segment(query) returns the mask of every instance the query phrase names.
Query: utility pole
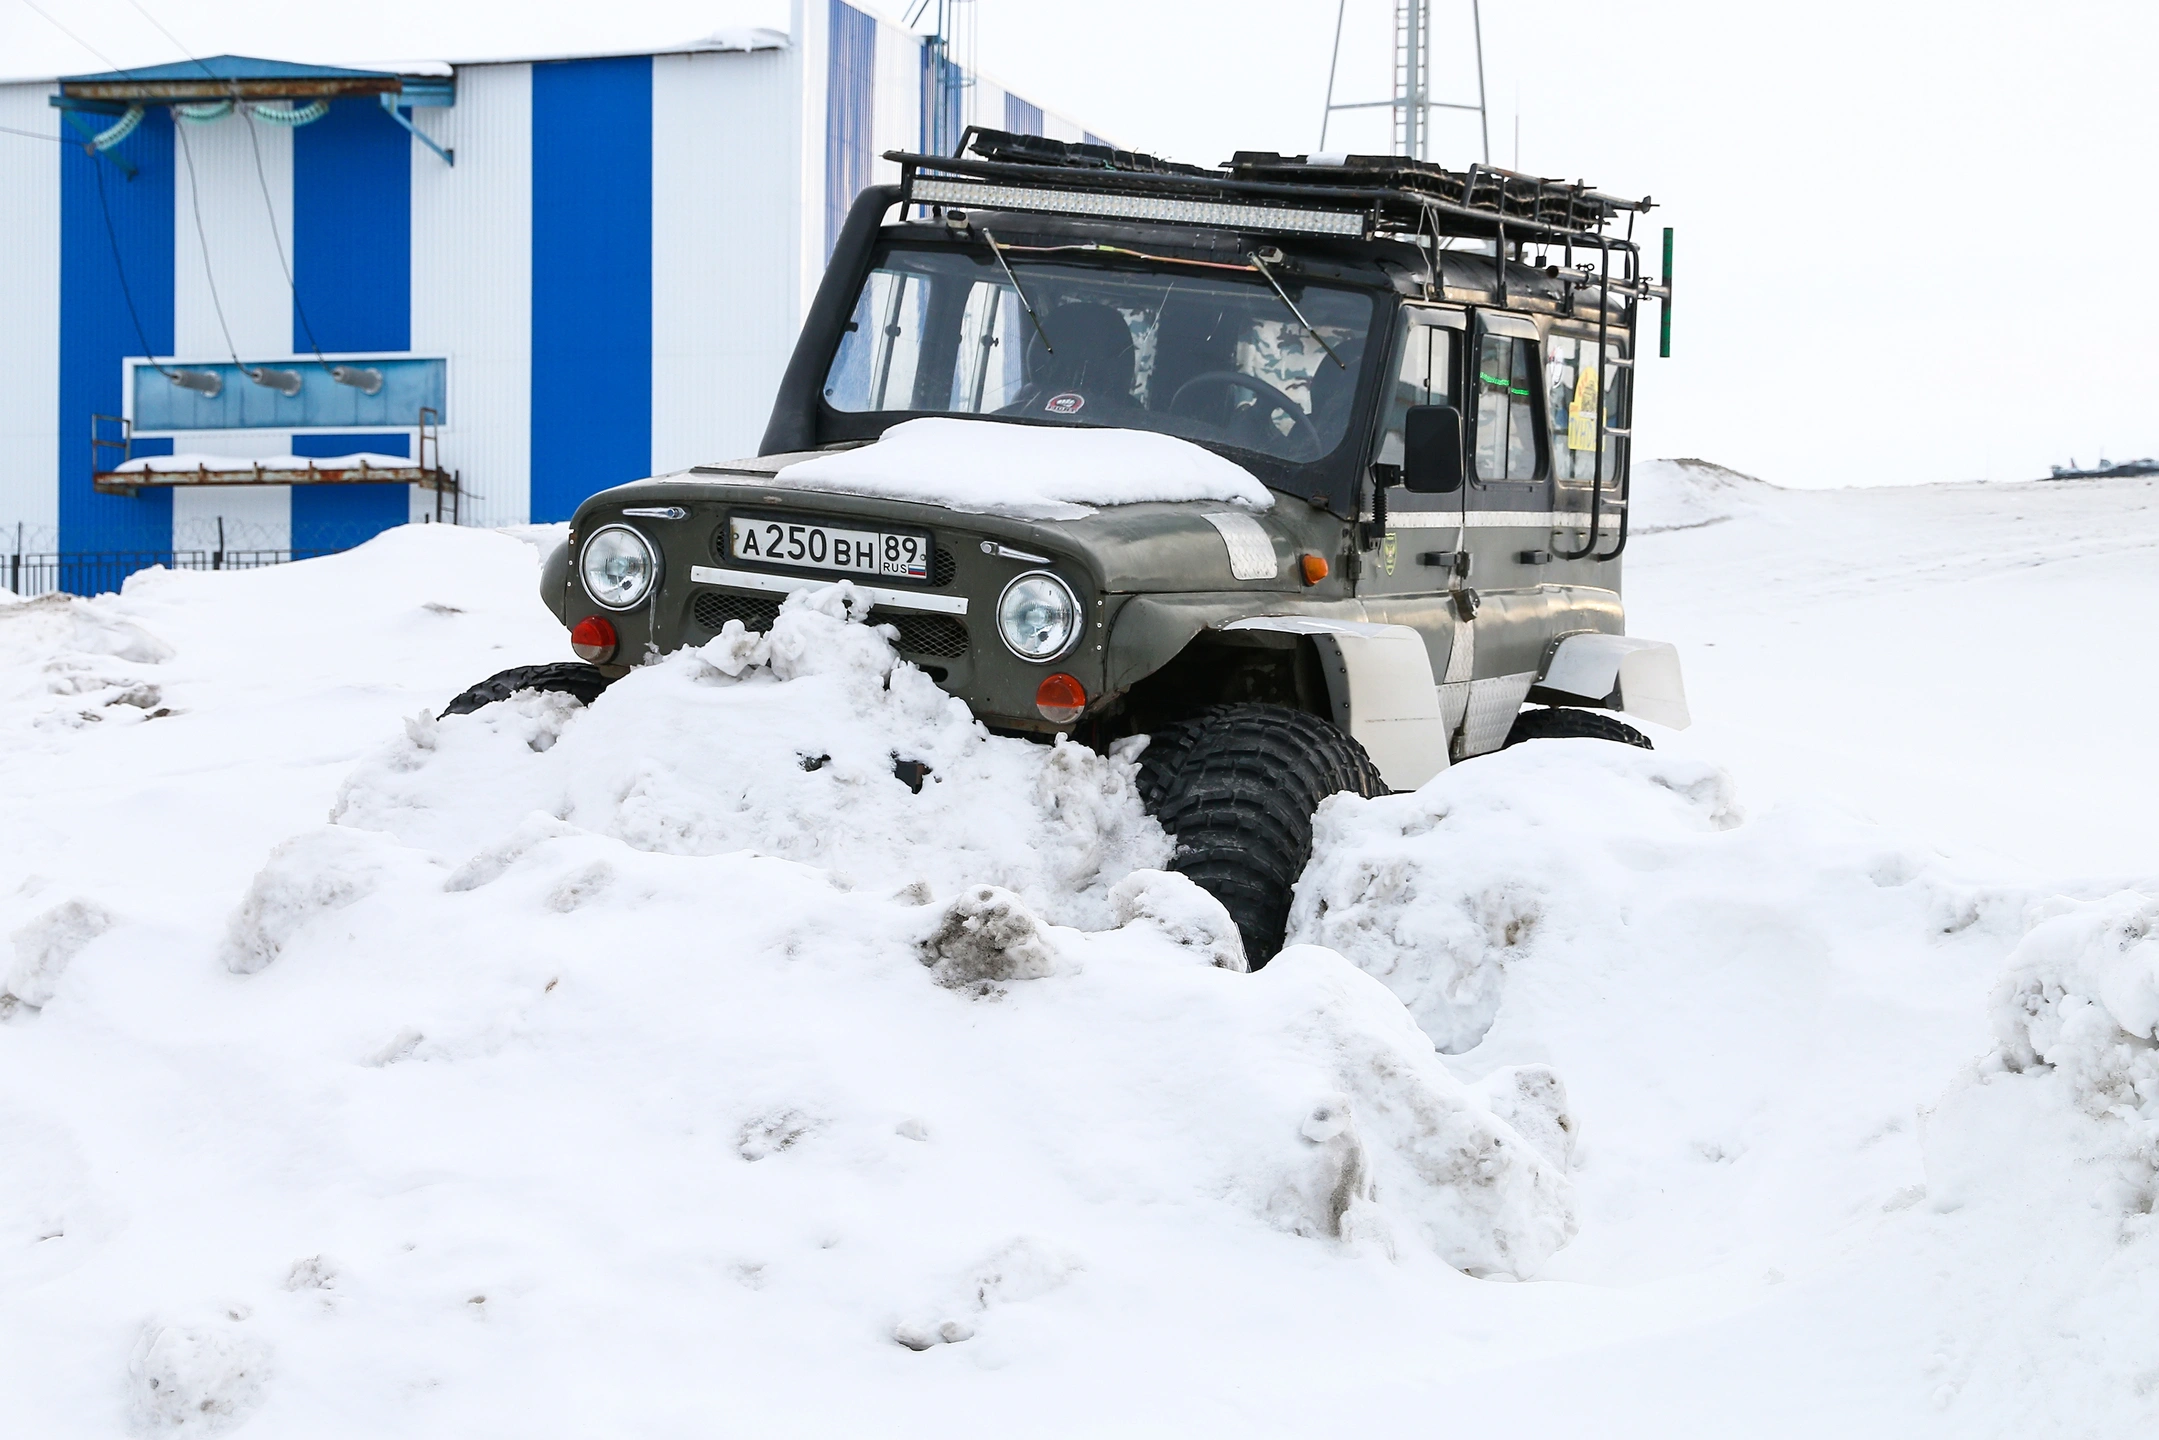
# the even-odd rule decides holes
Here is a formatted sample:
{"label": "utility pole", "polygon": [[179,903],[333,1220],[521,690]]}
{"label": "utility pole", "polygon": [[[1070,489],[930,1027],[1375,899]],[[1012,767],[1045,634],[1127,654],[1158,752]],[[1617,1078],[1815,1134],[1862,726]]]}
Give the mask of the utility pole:
{"label": "utility pole", "polygon": [[1419,160],[1430,160],[1431,110],[1448,109],[1475,113],[1479,116],[1483,163],[1491,162],[1481,35],[1481,0],[1471,0],[1472,35],[1477,75],[1477,99],[1474,104],[1434,99],[1431,82],[1431,59],[1434,43],[1430,0],[1394,0],[1393,95],[1385,100],[1336,102],[1335,91],[1348,0],[1338,0],[1337,22],[1332,50],[1319,150],[1326,151],[1333,116],[1338,111],[1385,108],[1392,112],[1392,153]]}

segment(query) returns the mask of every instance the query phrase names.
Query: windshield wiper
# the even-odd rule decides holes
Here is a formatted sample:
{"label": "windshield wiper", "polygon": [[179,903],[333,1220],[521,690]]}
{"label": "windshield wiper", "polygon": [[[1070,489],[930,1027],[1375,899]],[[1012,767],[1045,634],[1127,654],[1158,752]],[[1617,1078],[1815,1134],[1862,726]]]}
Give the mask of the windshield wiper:
{"label": "windshield wiper", "polygon": [[1054,349],[1033,306],[1005,257],[1003,249],[985,227],[977,227],[1006,275],[1043,344],[1047,354],[1054,355]]}
{"label": "windshield wiper", "polygon": [[1343,371],[1349,368],[1326,339],[1305,317],[1269,268],[1269,262],[1280,263],[1284,258],[1281,250],[1270,247],[1264,250],[1252,252],[1249,257],[1257,270],[1263,275],[1294,317],[1318,342],[1326,353]]}

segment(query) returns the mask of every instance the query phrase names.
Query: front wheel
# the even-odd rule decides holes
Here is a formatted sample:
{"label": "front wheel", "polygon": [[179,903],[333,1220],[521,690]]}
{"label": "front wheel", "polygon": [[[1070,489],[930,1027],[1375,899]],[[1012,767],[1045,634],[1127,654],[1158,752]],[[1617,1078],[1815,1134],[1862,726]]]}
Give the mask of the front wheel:
{"label": "front wheel", "polygon": [[450,701],[438,718],[456,714],[467,714],[526,690],[569,694],[589,706],[612,681],[595,666],[582,662],[559,662],[547,664],[518,667],[503,671],[471,687]]}
{"label": "front wheel", "polygon": [[1256,970],[1281,949],[1294,886],[1311,855],[1314,810],[1330,795],[1346,791],[1369,797],[1390,793],[1372,762],[1356,739],[1316,716],[1276,705],[1236,704],[1217,707],[1154,735],[1139,760],[1142,801],[1177,842],[1170,868],[1184,874],[1220,901],[1238,926],[1250,966]]}

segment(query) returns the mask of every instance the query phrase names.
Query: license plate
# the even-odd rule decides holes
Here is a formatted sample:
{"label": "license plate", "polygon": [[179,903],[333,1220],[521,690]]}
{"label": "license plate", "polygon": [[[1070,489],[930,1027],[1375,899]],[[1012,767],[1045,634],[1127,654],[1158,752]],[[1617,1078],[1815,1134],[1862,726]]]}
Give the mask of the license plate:
{"label": "license plate", "polygon": [[883,577],[928,580],[933,546],[929,536],[922,532],[862,530],[768,518],[731,516],[729,520],[729,557],[735,560]]}

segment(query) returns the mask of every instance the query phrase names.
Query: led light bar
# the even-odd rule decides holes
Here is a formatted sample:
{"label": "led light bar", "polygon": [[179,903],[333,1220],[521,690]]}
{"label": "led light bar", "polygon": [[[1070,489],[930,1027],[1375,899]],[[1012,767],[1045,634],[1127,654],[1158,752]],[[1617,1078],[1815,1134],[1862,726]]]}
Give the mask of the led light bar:
{"label": "led light bar", "polygon": [[1115,195],[915,176],[910,199],[915,203],[1118,219],[1163,221],[1228,228],[1293,233],[1363,236],[1367,219],[1362,213],[1288,208],[1154,196]]}

